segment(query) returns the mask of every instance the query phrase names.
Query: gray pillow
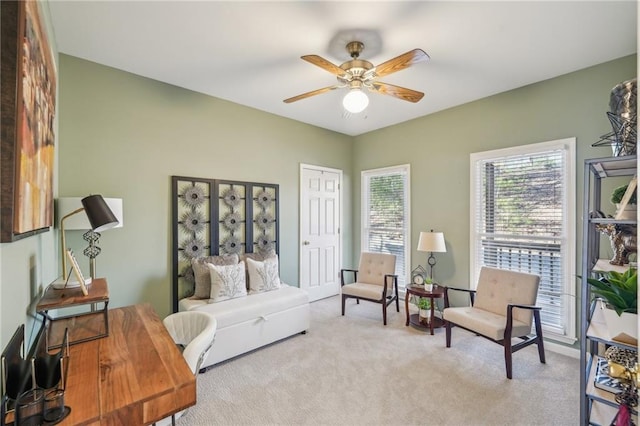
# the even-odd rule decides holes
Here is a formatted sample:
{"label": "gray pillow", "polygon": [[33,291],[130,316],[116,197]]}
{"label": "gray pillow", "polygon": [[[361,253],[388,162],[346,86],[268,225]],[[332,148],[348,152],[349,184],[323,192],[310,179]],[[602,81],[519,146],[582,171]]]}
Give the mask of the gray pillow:
{"label": "gray pillow", "polygon": [[240,260],[242,260],[246,262],[247,259],[251,259],[255,261],[264,261],[271,258],[276,257],[277,257],[277,255],[274,250],[270,250],[268,251],[252,253],[243,253]]}
{"label": "gray pillow", "polygon": [[239,256],[236,254],[228,254],[224,255],[203,257],[192,259],[192,267],[194,272],[195,282],[195,289],[193,298],[200,299],[209,299],[211,292],[211,279],[210,272],[206,264],[209,263],[218,266],[234,265],[239,263]]}

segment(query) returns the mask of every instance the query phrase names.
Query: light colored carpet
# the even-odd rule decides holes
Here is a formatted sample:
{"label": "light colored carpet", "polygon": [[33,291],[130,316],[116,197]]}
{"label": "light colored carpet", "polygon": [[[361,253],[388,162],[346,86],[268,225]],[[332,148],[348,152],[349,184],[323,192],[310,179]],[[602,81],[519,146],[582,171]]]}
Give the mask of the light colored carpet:
{"label": "light colored carpet", "polygon": [[177,421],[181,425],[443,425],[579,425],[579,360],[547,351],[547,364],[539,363],[536,346],[531,346],[514,354],[514,379],[509,380],[505,377],[503,347],[459,329],[453,329],[452,348],[446,349],[444,329],[436,330],[435,336],[406,326],[403,301],[399,313],[390,308],[388,326],[382,326],[381,306],[363,301],[359,306],[348,302],[346,316],[340,316],[340,298],[334,297],[311,303],[311,327],[307,335],[298,335],[221,364],[198,376],[198,403]]}

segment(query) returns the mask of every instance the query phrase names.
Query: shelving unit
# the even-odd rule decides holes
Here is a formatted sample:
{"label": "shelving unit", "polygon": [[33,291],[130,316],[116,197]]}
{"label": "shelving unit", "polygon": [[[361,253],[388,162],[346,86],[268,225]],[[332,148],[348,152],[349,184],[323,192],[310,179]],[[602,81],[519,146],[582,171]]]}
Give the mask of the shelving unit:
{"label": "shelving unit", "polygon": [[[623,272],[628,268],[609,264],[609,259],[600,259],[600,246],[603,238],[609,238],[596,230],[596,224],[620,224],[637,225],[637,220],[617,220],[610,218],[591,217],[591,212],[601,211],[602,203],[602,179],[627,176],[631,179],[636,174],[637,164],[636,155],[585,160],[584,169],[583,232],[583,240],[581,274],[582,279],[581,294],[580,333],[581,347],[580,360],[582,372],[580,379],[581,398],[580,403],[580,425],[609,425],[615,416],[618,409],[614,394],[594,387],[594,376],[598,357],[603,353],[603,348],[613,345],[636,351],[638,346],[612,340],[607,329],[603,316],[592,295],[590,287],[586,280],[587,277],[597,277],[601,274],[613,270]],[[637,411],[632,415],[637,425]]]}

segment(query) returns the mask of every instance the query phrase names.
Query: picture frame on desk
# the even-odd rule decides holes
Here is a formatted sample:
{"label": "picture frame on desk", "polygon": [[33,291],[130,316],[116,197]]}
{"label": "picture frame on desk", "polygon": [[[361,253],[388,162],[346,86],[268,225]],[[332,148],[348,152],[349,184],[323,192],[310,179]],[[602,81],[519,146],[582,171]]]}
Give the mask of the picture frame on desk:
{"label": "picture frame on desk", "polygon": [[66,253],[68,259],[70,264],[74,275],[79,284],[79,286],[84,296],[89,295],[86,282],[83,274],[75,256],[72,250],[68,249]]}

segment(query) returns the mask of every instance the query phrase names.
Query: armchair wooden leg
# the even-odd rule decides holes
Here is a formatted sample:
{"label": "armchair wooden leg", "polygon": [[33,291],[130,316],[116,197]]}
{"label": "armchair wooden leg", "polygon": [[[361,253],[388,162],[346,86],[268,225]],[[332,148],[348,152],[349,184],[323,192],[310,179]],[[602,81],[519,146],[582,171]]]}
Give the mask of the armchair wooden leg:
{"label": "armchair wooden leg", "polygon": [[345,314],[345,304],[346,298],[343,294],[342,297],[342,316],[346,315]]}
{"label": "armchair wooden leg", "polygon": [[533,311],[536,333],[537,344],[540,362],[542,363],[546,363],[544,347],[543,340],[541,324],[539,311]]}
{"label": "armchair wooden leg", "polygon": [[383,323],[386,327],[387,323],[387,304],[383,301],[382,305],[383,313]]}
{"label": "armchair wooden leg", "polygon": [[396,296],[396,307],[398,313],[399,311],[399,299],[397,295]]}
{"label": "armchair wooden leg", "polygon": [[506,374],[508,379],[512,379],[512,356],[511,339],[509,338],[505,338],[504,341],[504,350],[505,358]]}
{"label": "armchair wooden leg", "polygon": [[446,346],[447,348],[451,347],[451,324],[449,321],[445,321],[446,342]]}

